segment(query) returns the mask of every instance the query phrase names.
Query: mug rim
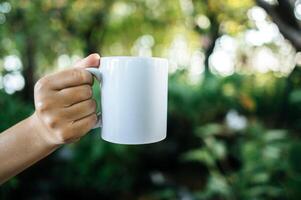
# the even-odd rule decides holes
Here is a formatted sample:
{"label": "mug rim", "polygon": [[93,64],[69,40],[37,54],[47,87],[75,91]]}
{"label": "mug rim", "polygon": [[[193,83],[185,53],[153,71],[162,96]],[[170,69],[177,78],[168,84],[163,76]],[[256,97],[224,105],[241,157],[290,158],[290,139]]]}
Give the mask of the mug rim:
{"label": "mug rim", "polygon": [[117,59],[142,59],[155,60],[164,61],[168,61],[168,59],[160,57],[155,57],[139,56],[103,56],[105,57],[101,57],[100,60],[112,59],[116,58]]}

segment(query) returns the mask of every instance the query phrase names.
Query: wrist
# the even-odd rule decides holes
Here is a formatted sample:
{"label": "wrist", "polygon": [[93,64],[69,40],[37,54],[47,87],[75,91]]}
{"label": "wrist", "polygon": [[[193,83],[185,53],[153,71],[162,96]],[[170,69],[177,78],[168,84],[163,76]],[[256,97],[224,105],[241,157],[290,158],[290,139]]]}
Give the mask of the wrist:
{"label": "wrist", "polygon": [[53,139],[51,139],[50,135],[48,132],[47,128],[45,128],[45,127],[40,120],[36,112],[35,113],[31,115],[28,119],[28,125],[37,139],[39,142],[40,140],[41,145],[45,146],[46,148],[55,149],[61,146],[61,144],[58,144],[53,141]]}

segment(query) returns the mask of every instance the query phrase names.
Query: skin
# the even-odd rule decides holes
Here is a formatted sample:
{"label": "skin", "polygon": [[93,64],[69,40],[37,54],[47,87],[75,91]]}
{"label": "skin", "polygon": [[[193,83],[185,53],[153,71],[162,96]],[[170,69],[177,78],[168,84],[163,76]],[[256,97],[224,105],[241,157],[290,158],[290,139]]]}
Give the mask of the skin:
{"label": "skin", "polygon": [[88,67],[98,67],[100,58],[99,54],[92,54],[76,63],[73,68],[45,76],[38,81],[35,86],[34,96],[35,102],[35,112],[29,117],[0,134],[0,185],[6,181],[48,155],[64,144],[78,141],[83,136],[97,123],[96,107],[96,103],[92,98],[92,90],[93,78],[91,74],[84,69]]}

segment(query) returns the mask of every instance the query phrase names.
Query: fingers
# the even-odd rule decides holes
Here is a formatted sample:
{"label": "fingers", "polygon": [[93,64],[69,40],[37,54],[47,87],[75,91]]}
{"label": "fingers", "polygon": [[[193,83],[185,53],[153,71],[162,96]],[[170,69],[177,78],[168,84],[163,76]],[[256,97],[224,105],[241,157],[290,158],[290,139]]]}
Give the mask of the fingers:
{"label": "fingers", "polygon": [[49,87],[54,90],[60,90],[65,88],[78,86],[80,85],[87,84],[92,85],[93,81],[93,76],[87,71],[83,69],[78,68],[74,69],[70,69],[66,70],[50,75],[44,78],[48,79]]}
{"label": "fingers", "polygon": [[69,69],[49,75],[44,78],[44,82],[47,82],[47,86],[52,89],[56,90],[60,90],[65,88],[77,86],[85,84],[93,85],[93,77],[88,71],[84,70],[84,68],[91,67],[99,67],[100,57],[98,54],[92,54],[87,57],[77,62],[74,66],[76,68]]}
{"label": "fingers", "polygon": [[58,93],[58,100],[63,107],[67,107],[79,102],[87,100],[91,98],[92,98],[92,87],[89,85],[80,85],[82,86],[77,86],[64,89],[60,90]]}
{"label": "fingers", "polygon": [[100,62],[100,58],[99,54],[93,53],[95,54],[92,54],[81,60],[80,60],[76,63],[75,63],[74,67],[81,68],[94,67],[98,67]]}
{"label": "fingers", "polygon": [[97,105],[95,101],[96,100],[90,99],[89,100],[83,101],[79,103],[73,105],[69,107],[64,109],[62,113],[62,117],[69,120],[70,121],[74,121],[79,120],[83,118],[96,112]]}
{"label": "fingers", "polygon": [[72,127],[73,132],[74,136],[79,137],[83,136],[84,135],[94,127],[97,121],[97,115],[94,113],[86,117],[76,121],[71,125]]}
{"label": "fingers", "polygon": [[91,86],[93,82],[93,78],[91,74],[83,68],[92,67],[98,67],[99,65],[100,58],[98,54],[91,54],[91,55],[81,60],[75,64],[75,68],[69,69],[53,74],[44,77],[39,80],[35,86],[35,100],[36,114],[42,127],[45,129],[44,133],[46,138],[50,138],[56,144],[62,144],[78,140],[82,136],[86,134],[96,123],[97,119],[96,113],[96,102],[92,99],[92,90]]}

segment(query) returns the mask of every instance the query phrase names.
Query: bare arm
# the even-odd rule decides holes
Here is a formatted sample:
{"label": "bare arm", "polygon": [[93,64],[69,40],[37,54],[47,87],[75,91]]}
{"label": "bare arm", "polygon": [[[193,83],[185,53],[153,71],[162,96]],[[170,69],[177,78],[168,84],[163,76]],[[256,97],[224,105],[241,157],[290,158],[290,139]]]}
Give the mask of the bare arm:
{"label": "bare arm", "polygon": [[24,120],[0,134],[0,185],[9,179],[48,155],[63,144],[77,141],[93,127],[97,120],[96,113],[96,104],[92,97],[92,91],[91,86],[93,82],[92,76],[82,68],[94,66],[98,66],[99,60],[99,56],[94,53],[76,64],[76,68],[70,69],[47,76],[39,80],[35,87],[35,104],[36,110],[33,115]]}
{"label": "bare arm", "polygon": [[17,174],[52,152],[60,146],[58,145],[50,144],[43,138],[39,132],[40,131],[35,122],[35,115],[33,115],[0,134],[0,184],[2,183],[11,177]]}

